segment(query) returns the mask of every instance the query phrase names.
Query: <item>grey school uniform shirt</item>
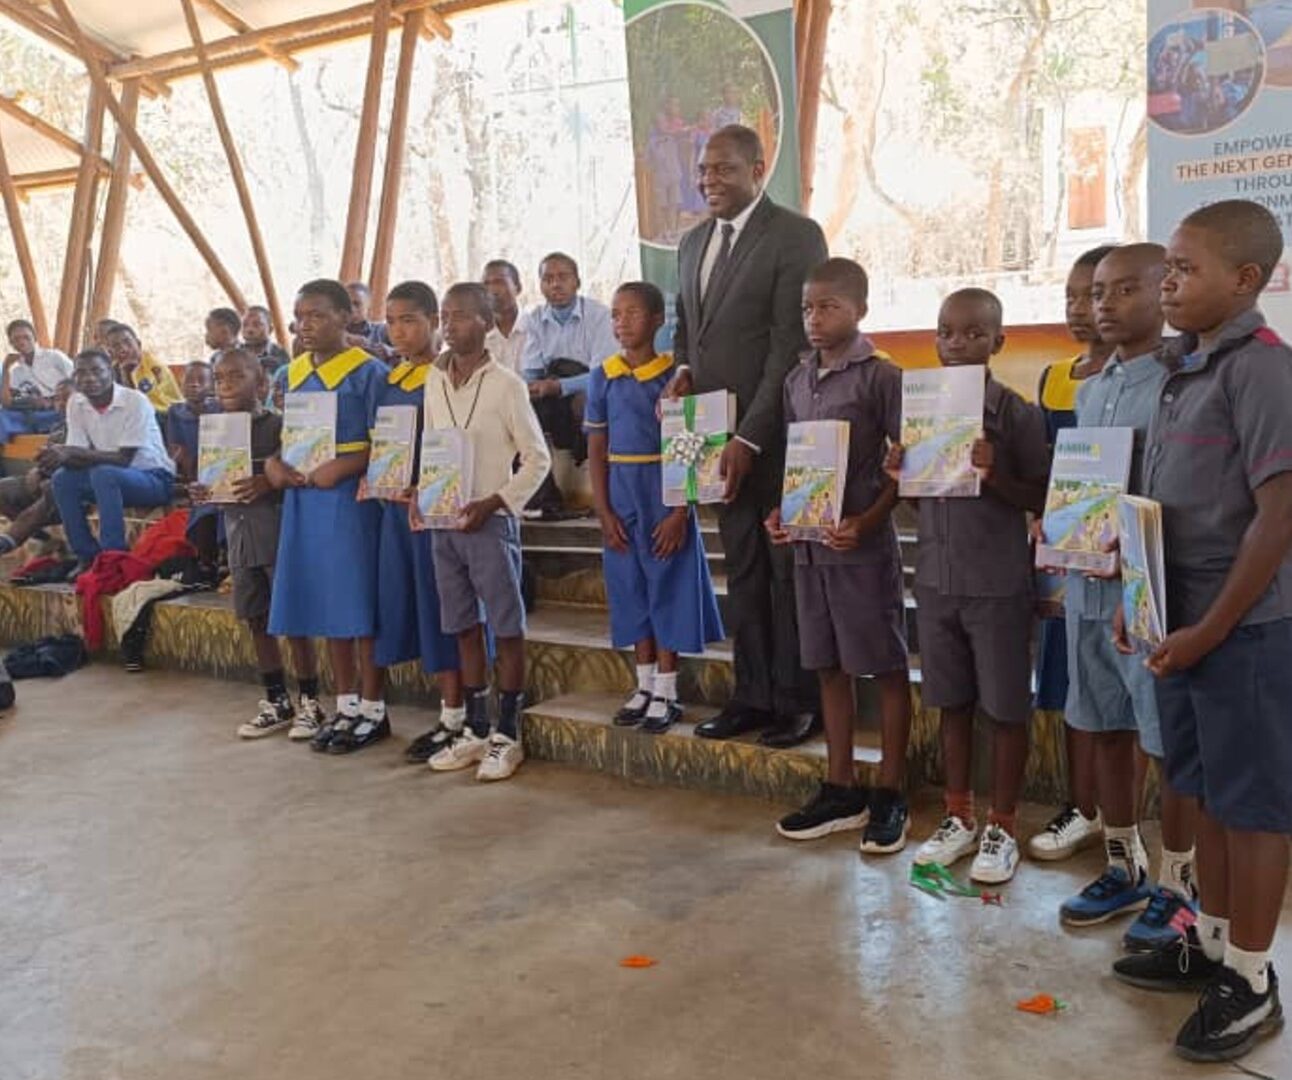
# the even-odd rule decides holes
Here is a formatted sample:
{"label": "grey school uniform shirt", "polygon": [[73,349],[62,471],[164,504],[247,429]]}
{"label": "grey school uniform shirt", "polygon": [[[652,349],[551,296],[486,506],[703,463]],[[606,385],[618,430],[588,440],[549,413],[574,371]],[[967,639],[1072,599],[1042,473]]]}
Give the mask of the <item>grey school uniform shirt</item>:
{"label": "grey school uniform shirt", "polygon": [[[1030,596],[1034,584],[1025,511],[1006,502],[985,485],[977,498],[919,498],[919,540],[916,559],[915,585],[948,596],[975,598]],[[1050,452],[1042,411],[985,373],[984,436],[993,444],[998,468],[1017,478],[1043,480],[1049,476]]]}
{"label": "grey school uniform shirt", "polygon": [[[1132,427],[1135,431],[1127,492],[1142,495],[1144,455],[1148,432],[1167,373],[1159,350],[1123,361],[1112,357],[1099,373],[1084,380],[1078,390],[1076,405],[1077,427]],[[1121,582],[1116,579],[1103,580],[1072,573],[1067,576],[1065,603],[1067,610],[1084,619],[1111,621],[1122,598]]]}
{"label": "grey school uniform shirt", "polygon": [[[1169,373],[1161,389],[1157,412],[1149,436],[1145,466],[1145,494],[1162,504],[1169,628],[1174,629],[1195,624],[1203,618],[1221,590],[1256,510],[1253,492],[1272,477],[1292,469],[1292,350],[1268,327],[1259,311],[1251,310],[1225,325],[1209,349],[1201,349],[1195,334],[1177,338],[1165,352]],[[1268,588],[1241,620],[1244,626],[1292,617],[1292,556],[1286,558]]]}
{"label": "grey school uniform shirt", "polygon": [[[888,440],[897,441],[900,433],[902,376],[899,368],[876,355],[872,341],[859,332],[836,367],[823,366],[818,349],[803,353],[799,364],[788,375],[782,389],[786,421],[847,420],[850,426],[848,466],[841,516],[854,516],[867,510],[877,499],[888,480],[882,469]],[[796,564],[873,564],[883,569],[900,564],[900,550],[892,518],[863,538],[855,550],[839,552],[815,543],[795,544]]]}
{"label": "grey school uniform shirt", "polygon": [[[276,560],[280,527],[282,494],[275,491],[249,504],[230,504],[222,507],[227,541],[228,562],[230,569],[243,569],[273,566]],[[279,452],[281,442],[282,416],[267,410],[251,417],[251,447],[254,475],[263,475],[265,460]]]}

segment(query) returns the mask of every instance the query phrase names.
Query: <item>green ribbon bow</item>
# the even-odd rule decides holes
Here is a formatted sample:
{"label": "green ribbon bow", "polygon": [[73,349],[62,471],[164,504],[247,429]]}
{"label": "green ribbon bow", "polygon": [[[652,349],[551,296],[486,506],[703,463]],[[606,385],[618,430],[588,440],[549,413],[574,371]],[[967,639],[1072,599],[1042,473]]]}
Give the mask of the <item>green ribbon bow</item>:
{"label": "green ribbon bow", "polygon": [[[708,447],[724,447],[729,439],[729,435],[723,431],[704,437],[686,457],[677,453],[674,445],[682,436],[676,436],[667,440],[662,448],[662,453],[665,458],[683,463],[687,467],[686,495],[688,502],[696,502],[699,496],[698,485],[697,464],[704,449]],[[694,436],[696,401],[695,396],[689,396],[683,399],[683,418],[687,434]]]}

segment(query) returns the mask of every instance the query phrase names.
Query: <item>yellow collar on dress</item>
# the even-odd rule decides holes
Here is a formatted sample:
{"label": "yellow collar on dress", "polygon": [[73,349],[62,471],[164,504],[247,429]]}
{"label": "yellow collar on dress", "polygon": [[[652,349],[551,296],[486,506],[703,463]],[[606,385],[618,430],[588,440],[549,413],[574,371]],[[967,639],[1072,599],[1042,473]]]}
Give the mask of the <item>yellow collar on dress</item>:
{"label": "yellow collar on dress", "polygon": [[668,371],[673,365],[674,359],[671,353],[662,353],[647,363],[634,368],[630,367],[620,354],[616,354],[606,359],[603,364],[603,370],[607,379],[619,378],[630,374],[640,382],[647,382]]}
{"label": "yellow collar on dress", "polygon": [[388,377],[389,385],[397,385],[408,392],[423,389],[431,364],[416,365],[404,359],[391,371]]}
{"label": "yellow collar on dress", "polygon": [[290,362],[288,372],[288,389],[295,390],[312,374],[316,374],[328,390],[333,390],[350,374],[369,360],[369,354],[356,346],[340,353],[315,368],[311,352],[304,353]]}

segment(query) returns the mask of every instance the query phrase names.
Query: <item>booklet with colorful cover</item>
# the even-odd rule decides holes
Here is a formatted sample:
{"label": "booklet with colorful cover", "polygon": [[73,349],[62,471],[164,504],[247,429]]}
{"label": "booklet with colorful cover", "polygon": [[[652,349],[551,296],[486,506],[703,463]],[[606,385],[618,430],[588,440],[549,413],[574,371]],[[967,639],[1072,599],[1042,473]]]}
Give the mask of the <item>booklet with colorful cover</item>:
{"label": "booklet with colorful cover", "polygon": [[197,473],[197,482],[207,490],[208,501],[215,503],[237,502],[233,484],[252,477],[251,428],[251,414],[246,412],[232,413],[208,413],[200,416]]}
{"label": "booklet with colorful cover", "polygon": [[1165,566],[1161,506],[1156,500],[1123,494],[1118,500],[1118,525],[1123,593],[1123,610],[1127,634],[1141,650],[1150,651],[1160,645],[1165,636],[1167,623]]}
{"label": "booklet with colorful cover", "polygon": [[1060,429],[1056,438],[1051,475],[1042,523],[1045,542],[1037,545],[1036,566],[1106,574],[1116,571],[1117,553],[1104,550],[1117,539],[1117,499],[1125,492],[1131,466],[1134,437],[1134,428],[1074,428]]}
{"label": "booklet with colorful cover", "polygon": [[368,468],[359,485],[358,498],[398,499],[412,484],[418,407],[411,405],[379,406],[375,419]]}
{"label": "booklet with colorful cover", "polygon": [[782,525],[796,541],[822,541],[828,530],[836,525],[841,517],[848,464],[850,425],[846,420],[796,421],[789,425],[781,507]]}
{"label": "booklet with colorful cover", "polygon": [[410,518],[414,529],[458,529],[461,512],[471,498],[474,457],[470,433],[460,428],[433,429],[427,427],[422,436],[417,499],[410,506]]}
{"label": "booklet with colorful cover", "polygon": [[980,365],[908,370],[903,372],[901,438],[904,454],[899,482],[899,494],[903,497],[977,497],[980,493],[980,475],[971,463],[972,445],[982,437],[986,372]]}
{"label": "booklet with colorful cover", "polygon": [[336,457],[336,436],[337,396],[335,392],[314,391],[287,394],[284,400],[284,419],[281,440],[281,460],[288,466],[305,475]]}
{"label": "booklet with colorful cover", "polygon": [[735,395],[725,391],[714,391],[673,400],[661,400],[661,458],[663,501],[667,506],[684,506],[690,503],[710,504],[723,502],[725,483],[720,471],[720,458],[736,422]]}

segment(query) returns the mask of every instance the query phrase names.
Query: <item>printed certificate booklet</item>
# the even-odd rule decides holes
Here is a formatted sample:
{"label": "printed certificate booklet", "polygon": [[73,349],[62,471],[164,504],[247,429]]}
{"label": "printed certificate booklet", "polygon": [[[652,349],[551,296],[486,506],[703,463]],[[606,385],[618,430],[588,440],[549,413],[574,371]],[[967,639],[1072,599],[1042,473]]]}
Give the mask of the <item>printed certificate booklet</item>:
{"label": "printed certificate booklet", "polygon": [[458,428],[428,429],[422,436],[417,500],[409,508],[414,529],[457,529],[460,513],[470,500],[473,466],[473,451],[470,433]]}
{"label": "printed certificate booklet", "polygon": [[782,525],[795,540],[824,541],[827,530],[837,525],[842,509],[848,462],[850,426],[846,420],[793,422],[789,426],[781,508]]}
{"label": "printed certificate booklet", "polygon": [[1134,435],[1132,428],[1077,428],[1061,429],[1057,434],[1050,482],[1042,524],[1045,542],[1036,547],[1036,566],[1109,574],[1117,568],[1117,554],[1103,550],[1117,538],[1117,500],[1125,491],[1130,472]]}
{"label": "printed certificate booklet", "polygon": [[237,502],[233,487],[236,482],[252,478],[251,429],[251,414],[246,412],[236,413],[208,413],[199,417],[199,444],[197,470],[197,481],[209,492],[209,501],[216,503]]}
{"label": "printed certificate booklet", "polygon": [[916,369],[903,371],[901,442],[904,452],[898,492],[903,497],[977,497],[980,493],[980,476],[971,463],[972,445],[982,436],[986,372],[983,367],[975,365],[956,368]]}
{"label": "printed certificate booklet", "polygon": [[299,392],[286,395],[284,402],[284,421],[282,435],[281,460],[300,473],[307,475],[323,464],[336,458],[335,432],[337,411],[337,397],[335,392]]}
{"label": "printed certificate booklet", "polygon": [[1148,498],[1122,495],[1118,503],[1118,521],[1123,589],[1123,606],[1127,635],[1144,651],[1155,649],[1164,639],[1167,626],[1164,553],[1161,505]]}
{"label": "printed certificate booklet", "polygon": [[358,492],[359,498],[373,498],[394,499],[400,497],[412,483],[417,419],[417,407],[412,405],[379,406],[376,416],[368,467]]}
{"label": "printed certificate booklet", "polygon": [[663,502],[669,506],[684,506],[690,503],[710,504],[723,502],[725,483],[720,472],[720,459],[736,421],[735,395],[725,391],[715,391],[674,400],[661,400],[661,445]]}

